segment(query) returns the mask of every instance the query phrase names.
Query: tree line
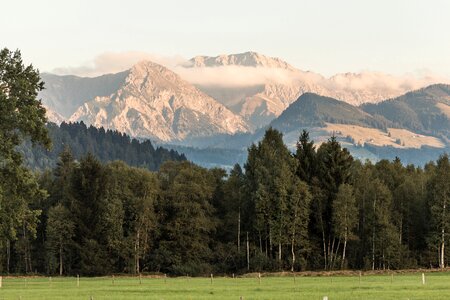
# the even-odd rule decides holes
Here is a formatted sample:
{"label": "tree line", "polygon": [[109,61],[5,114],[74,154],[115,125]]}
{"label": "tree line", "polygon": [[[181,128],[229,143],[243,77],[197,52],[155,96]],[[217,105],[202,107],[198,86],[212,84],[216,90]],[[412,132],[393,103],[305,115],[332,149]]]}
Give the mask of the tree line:
{"label": "tree line", "polygon": [[261,141],[248,149],[248,159],[243,169],[238,165],[228,174],[222,169],[205,169],[188,162],[166,161],[157,172],[131,166],[119,161],[102,163],[91,153],[76,161],[68,147],[63,151],[55,168],[37,175],[35,187],[37,191],[19,203],[4,198],[2,203],[12,207],[1,219],[1,226],[16,235],[2,235],[1,272],[94,275],[116,273],[162,272],[176,275],[290,270],[391,269],[422,267],[444,267],[447,263],[448,252],[447,248],[450,219],[447,202],[450,195],[450,163],[446,155],[422,168],[402,165],[399,159],[392,161],[383,160],[375,164],[357,161],[332,137],[316,149],[305,130],[301,135],[295,153],[291,153],[283,142],[281,133],[270,127]]}
{"label": "tree line", "polygon": [[156,172],[164,161],[169,160],[179,161],[186,160],[185,155],[162,147],[154,147],[152,143],[148,140],[139,141],[121,132],[88,126],[83,121],[74,123],[63,123],[59,126],[53,123],[46,124],[47,131],[53,147],[49,150],[42,146],[38,145],[33,146],[31,142],[27,141],[20,146],[19,150],[24,158],[25,165],[33,170],[42,171],[49,168],[54,168],[58,159],[59,154],[63,151],[65,147],[69,147],[74,157],[79,159],[88,153],[95,155],[100,161],[105,162],[116,160],[121,160],[131,166],[143,167]]}

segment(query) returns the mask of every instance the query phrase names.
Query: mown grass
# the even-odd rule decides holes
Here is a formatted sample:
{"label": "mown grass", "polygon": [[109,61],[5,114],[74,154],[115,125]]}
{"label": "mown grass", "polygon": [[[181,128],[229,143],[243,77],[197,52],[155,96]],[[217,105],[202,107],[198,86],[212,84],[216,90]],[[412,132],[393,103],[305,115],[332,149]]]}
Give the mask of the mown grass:
{"label": "mown grass", "polygon": [[322,300],[327,295],[329,300],[348,299],[450,299],[450,273],[426,273],[426,285],[422,284],[421,273],[399,274],[367,275],[363,275],[360,282],[359,276],[323,276],[293,277],[289,276],[277,277],[261,277],[261,284],[258,278],[215,278],[211,284],[211,278],[188,278],[184,277],[172,278],[142,278],[141,283],[138,277],[115,277],[113,285],[112,277],[80,278],[79,288],[76,278],[61,278],[55,277],[50,281],[48,277],[25,278],[3,278],[3,286],[0,290],[0,299],[19,299],[23,300],[34,299],[150,299],[239,299],[249,300],[254,299],[317,299]]}

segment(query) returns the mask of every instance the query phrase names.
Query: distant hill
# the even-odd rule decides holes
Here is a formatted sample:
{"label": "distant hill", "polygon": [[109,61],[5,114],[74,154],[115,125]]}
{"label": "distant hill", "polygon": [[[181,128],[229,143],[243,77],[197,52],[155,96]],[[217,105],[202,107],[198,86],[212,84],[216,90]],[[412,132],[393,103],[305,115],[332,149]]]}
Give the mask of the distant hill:
{"label": "distant hill", "polygon": [[385,130],[390,122],[381,118],[377,118],[365,112],[359,108],[351,105],[345,102],[328,97],[321,96],[313,93],[306,93],[301,96],[293,103],[277,118],[270,124],[273,127],[285,132],[305,127],[325,127],[326,123],[349,124],[375,128]]}
{"label": "distant hill", "polygon": [[395,127],[405,128],[420,133],[432,135],[444,139],[448,144],[450,140],[450,85],[437,84],[415,91],[409,92],[402,96],[376,104],[366,104],[360,107],[369,114],[381,116],[388,120],[392,121]]}
{"label": "distant hill", "polygon": [[174,150],[185,155],[188,160],[193,162],[198,165],[207,168],[219,167],[224,169],[229,170],[237,163],[243,166],[246,161],[247,157],[247,149],[214,148],[214,147],[201,148],[177,145],[163,145],[164,149],[165,148]]}
{"label": "distant hill", "polygon": [[92,126],[87,127],[83,122],[79,123],[62,123],[60,127],[52,123],[47,124],[50,137],[53,143],[52,149],[48,151],[39,146],[32,147],[31,143],[26,143],[19,148],[24,156],[26,165],[36,170],[43,170],[49,168],[53,168],[58,160],[58,157],[65,147],[69,147],[76,160],[90,152],[103,162],[121,160],[132,166],[142,167],[151,170],[158,170],[161,164],[168,160],[181,161],[186,160],[185,156],[175,151],[160,147],[155,148],[149,140],[141,141],[131,138],[127,135],[116,131],[106,130],[102,128],[96,128]]}

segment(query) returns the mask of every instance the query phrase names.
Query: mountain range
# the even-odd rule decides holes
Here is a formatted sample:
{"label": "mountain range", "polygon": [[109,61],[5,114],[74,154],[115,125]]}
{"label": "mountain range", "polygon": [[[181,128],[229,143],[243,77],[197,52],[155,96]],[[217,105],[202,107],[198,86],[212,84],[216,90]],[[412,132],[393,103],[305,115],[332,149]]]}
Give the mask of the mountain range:
{"label": "mountain range", "polygon": [[328,78],[314,72],[301,70],[294,67],[278,58],[269,57],[253,52],[212,57],[206,56],[198,56],[191,59],[183,66],[187,68],[177,68],[178,72],[186,77],[186,79],[245,119],[253,129],[267,125],[270,121],[277,117],[293,102],[303,94],[309,92],[338,99],[357,106],[366,103],[374,103],[399,96],[409,91],[424,87],[434,83],[450,83],[447,79],[436,78],[429,76],[418,78],[411,76],[394,76],[376,72],[349,73],[337,74]]}
{"label": "mountain range", "polygon": [[75,122],[82,121],[86,124],[122,132],[141,139],[148,138],[165,145],[176,144],[186,147],[210,147],[225,149],[241,150],[259,139],[267,126],[278,128],[284,133],[287,143],[294,147],[300,128],[307,128],[319,143],[331,134],[335,134],[362,158],[378,159],[383,156],[381,149],[390,149],[389,153],[428,147],[437,153],[449,148],[450,88],[431,77],[418,78],[398,77],[372,72],[338,74],[328,78],[316,73],[297,69],[280,59],[266,56],[253,52],[216,56],[197,56],[175,67],[167,67],[148,61],[142,61],[122,72],[90,78],[67,75],[42,74],[46,89],[39,95],[47,108],[49,120],[58,123],[64,121]]}

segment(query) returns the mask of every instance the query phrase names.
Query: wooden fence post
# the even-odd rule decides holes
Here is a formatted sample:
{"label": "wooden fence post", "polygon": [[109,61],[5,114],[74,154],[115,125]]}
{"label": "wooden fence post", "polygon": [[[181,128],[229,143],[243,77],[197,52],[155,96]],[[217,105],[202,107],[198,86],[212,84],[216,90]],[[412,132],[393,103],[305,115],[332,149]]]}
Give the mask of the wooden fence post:
{"label": "wooden fence post", "polygon": [[424,286],[426,281],[425,280],[425,275],[426,274],[422,273],[422,283]]}

